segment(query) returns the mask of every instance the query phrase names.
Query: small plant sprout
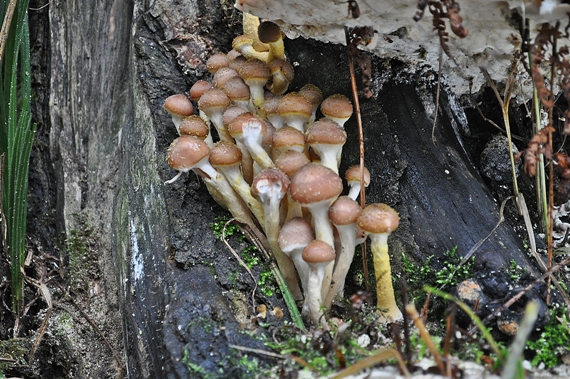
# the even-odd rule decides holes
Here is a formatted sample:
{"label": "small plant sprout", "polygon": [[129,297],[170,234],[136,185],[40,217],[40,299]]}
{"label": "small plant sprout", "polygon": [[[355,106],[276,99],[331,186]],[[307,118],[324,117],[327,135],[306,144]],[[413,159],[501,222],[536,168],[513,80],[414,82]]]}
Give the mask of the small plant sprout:
{"label": "small plant sprout", "polygon": [[399,216],[396,211],[386,204],[377,203],[369,205],[361,211],[360,215],[357,220],[357,225],[371,238],[371,248],[376,278],[377,304],[378,311],[384,315],[389,323],[404,319],[402,313],[398,308],[396,304],[392,283],[390,260],[388,253],[388,236],[399,226]]}
{"label": "small plant sprout", "polygon": [[335,253],[333,247],[329,244],[319,240],[314,240],[305,247],[302,254],[302,258],[311,268],[308,281],[308,291],[306,294],[306,309],[303,307],[303,312],[307,312],[312,322],[316,325],[321,324],[325,329],[329,329],[321,311],[322,299],[321,290],[325,273],[326,267],[330,265],[335,260]]}
{"label": "small plant sprout", "polygon": [[194,112],[194,108],[190,100],[186,95],[182,94],[177,94],[169,96],[165,101],[163,107],[170,115],[179,135],[180,133],[179,126],[181,121],[184,117],[192,115]]}

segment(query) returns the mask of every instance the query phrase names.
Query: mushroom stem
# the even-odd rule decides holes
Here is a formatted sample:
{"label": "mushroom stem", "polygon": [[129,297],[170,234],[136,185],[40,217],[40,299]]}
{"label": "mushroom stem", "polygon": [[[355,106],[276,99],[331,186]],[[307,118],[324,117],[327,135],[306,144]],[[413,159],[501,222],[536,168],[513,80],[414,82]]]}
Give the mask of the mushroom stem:
{"label": "mushroom stem", "polygon": [[337,261],[334,268],[332,276],[330,288],[328,290],[323,304],[329,309],[335,297],[344,288],[345,279],[353,259],[356,245],[356,224],[352,224],[350,225],[337,225],[336,227],[339,233],[342,248],[340,254],[337,254]]}
{"label": "mushroom stem", "polygon": [[388,252],[388,246],[387,242],[389,233],[380,233],[376,234],[369,234],[371,241],[371,249],[373,256],[373,262],[375,271],[377,299],[377,309],[387,318],[388,322],[394,322],[403,319],[402,313],[397,306],[395,299],[392,282],[390,262]]}

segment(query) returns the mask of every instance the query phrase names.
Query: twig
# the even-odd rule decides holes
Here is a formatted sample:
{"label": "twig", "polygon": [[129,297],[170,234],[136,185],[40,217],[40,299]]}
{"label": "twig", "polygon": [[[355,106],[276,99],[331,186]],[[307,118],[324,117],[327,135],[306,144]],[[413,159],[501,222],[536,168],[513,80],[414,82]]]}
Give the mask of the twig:
{"label": "twig", "polygon": [[431,354],[435,361],[439,369],[441,374],[445,373],[445,368],[440,354],[432,340],[430,335],[426,328],[424,323],[420,317],[413,303],[409,303],[405,308],[406,312],[408,313],[415,325],[419,332],[420,336],[426,345]]}
{"label": "twig", "polygon": [[10,1],[6,10],[5,16],[3,22],[2,27],[0,30],[0,63],[2,62],[5,48],[8,38],[11,23],[15,9],[17,4],[17,0],[10,0]]}
{"label": "twig", "polygon": [[410,375],[400,354],[396,349],[391,348],[380,351],[371,356],[365,358],[357,362],[330,379],[341,379],[357,373],[364,369],[374,365],[380,362],[393,358],[397,360],[401,371],[403,372],[406,377],[409,377]]}
{"label": "twig", "polygon": [[280,359],[287,359],[288,357],[284,355],[279,354],[270,352],[264,350],[245,347],[244,346],[234,345],[230,344],[229,347],[238,350],[263,355]]}
{"label": "twig", "polygon": [[39,329],[28,358],[28,362],[32,362],[36,351],[43,338],[43,336],[47,328],[49,319],[53,308],[53,305],[50,292],[46,285],[42,282],[34,279],[30,277],[25,276],[25,280],[29,283],[35,286],[40,290],[45,301],[48,307],[46,314]]}
{"label": "twig", "polygon": [[255,298],[255,294],[257,287],[257,282],[253,274],[245,262],[241,258],[237,252],[233,249],[229,243],[226,238],[226,229],[229,224],[236,221],[234,217],[225,223],[222,232],[222,240],[226,246],[234,256],[242,267],[244,267],[251,277],[253,281],[254,285],[251,296],[253,313],[255,313],[256,303]]}
{"label": "twig", "polygon": [[433,143],[437,143],[437,139],[435,137],[435,130],[437,123],[437,119],[439,111],[440,96],[441,82],[442,71],[443,61],[443,49],[441,45],[440,45],[438,69],[438,76],[436,94],[436,105],[434,117],[433,121],[431,138]]}
{"label": "twig", "polygon": [[[356,82],[353,57],[349,48],[352,42],[350,37],[349,28],[345,26],[345,33],[347,48],[347,54],[351,84],[352,95],[355,109],[355,113],[358,127],[359,143],[359,155],[360,177],[360,200],[361,208],[364,208],[366,204],[364,178],[364,155],[365,149],[364,142],[363,129]],[[362,256],[363,272],[366,291],[370,293],[370,287],[368,270],[367,259],[366,241],[364,241],[362,245]]]}

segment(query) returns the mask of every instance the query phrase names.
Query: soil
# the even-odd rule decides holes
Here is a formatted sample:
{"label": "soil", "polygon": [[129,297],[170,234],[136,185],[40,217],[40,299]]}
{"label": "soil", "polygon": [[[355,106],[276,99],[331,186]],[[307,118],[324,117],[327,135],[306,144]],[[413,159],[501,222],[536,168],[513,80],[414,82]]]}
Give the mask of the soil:
{"label": "soil", "polygon": [[[286,324],[290,317],[271,314],[255,323],[256,305],[263,304],[271,311],[287,308],[272,282],[257,290],[252,302],[253,280],[210,229],[226,213],[210,198],[205,187],[195,175],[187,175],[168,187],[161,184],[174,175],[162,157],[176,133],[161,104],[168,95],[186,91],[195,80],[208,78],[203,62],[215,51],[227,51],[240,28],[240,16],[229,1],[176,4],[169,10],[161,0],[149,5],[117,5],[111,0],[83,7],[57,4],[30,13],[34,94],[34,120],[38,127],[31,161],[28,227],[30,260],[25,273],[35,281],[26,285],[26,312],[14,333],[15,320],[10,310],[7,264],[0,265],[3,306],[0,312],[0,338],[3,342],[16,335],[17,346],[8,347],[16,364],[2,372],[7,376],[31,378],[120,378],[253,377],[246,366],[238,364],[246,355],[229,345],[265,350],[262,338],[294,338]],[[408,67],[400,62],[373,57],[373,99],[361,102],[368,158],[373,176],[368,201],[382,201],[397,207],[403,222],[390,247],[405,252],[419,266],[431,255],[438,257],[457,246],[463,255],[493,228],[499,216],[496,205],[510,194],[506,185],[482,180],[477,172],[478,158],[486,142],[497,132],[470,107],[458,111],[459,101],[443,87],[440,121],[436,130],[437,148],[431,142],[431,121],[425,118],[426,109],[434,104],[437,74],[425,66]],[[344,47],[299,39],[287,42],[286,49],[296,68],[293,90],[311,81],[328,93],[351,94]],[[510,205],[505,213],[508,220],[484,249],[481,260],[502,255],[490,253],[508,250],[521,266],[535,271],[522,246],[521,220]],[[353,120],[347,127],[349,137],[341,170],[358,161],[356,125]],[[379,333],[374,318],[357,331],[372,337],[371,344],[381,344],[391,333]],[[441,200],[435,213],[446,211],[444,226],[426,225],[433,199]],[[356,293],[365,286],[358,278],[359,264],[350,271],[346,295]],[[341,318],[362,317],[347,304],[332,309]],[[532,182],[520,178],[531,210],[533,197]],[[489,209],[491,216],[463,223],[477,213],[469,207]],[[238,253],[248,245],[236,234],[228,240]],[[297,368],[284,364],[279,377],[297,377]],[[258,255],[260,263],[251,270],[256,279],[268,268]],[[527,123],[514,122],[518,135],[528,138]],[[433,188],[430,201],[418,197],[417,188]],[[333,355],[327,335],[315,335],[315,340],[329,347],[326,354]],[[478,99],[484,104],[496,104],[491,93],[482,93]],[[90,90],[82,91],[77,79],[89,75]],[[276,360],[260,355],[259,365],[274,365]],[[75,39],[74,32],[87,36],[102,33],[100,38]],[[491,266],[503,269],[508,262],[501,257]],[[49,299],[32,283],[42,283],[49,292]],[[439,185],[450,178],[443,166],[447,167],[454,179],[447,187]],[[83,105],[89,99],[100,106],[94,110]],[[482,112],[497,115],[497,108],[489,105]],[[395,271],[402,271],[402,261],[395,259]],[[513,118],[524,120],[522,106]],[[467,199],[471,193],[477,199],[471,207]],[[463,183],[471,185],[467,190],[453,187]],[[31,9],[43,5],[31,0]]]}

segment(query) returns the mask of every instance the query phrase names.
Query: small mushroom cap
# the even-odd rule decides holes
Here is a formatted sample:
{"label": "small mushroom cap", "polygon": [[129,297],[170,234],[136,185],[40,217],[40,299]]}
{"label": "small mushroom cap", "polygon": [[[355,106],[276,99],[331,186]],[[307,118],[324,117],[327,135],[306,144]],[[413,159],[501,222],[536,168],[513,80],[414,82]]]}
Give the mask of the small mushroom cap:
{"label": "small mushroom cap", "polygon": [[281,95],[276,95],[271,97],[267,96],[265,100],[264,105],[265,112],[268,117],[274,115],[278,115],[278,106],[280,101],[283,96]]}
{"label": "small mushroom cap", "polygon": [[366,206],[361,212],[357,220],[357,226],[367,233],[372,234],[390,233],[397,229],[399,222],[399,215],[394,209],[387,205],[382,203],[376,203]]}
{"label": "small mushroom cap", "polygon": [[169,113],[174,114],[180,117],[185,117],[193,114],[194,108],[191,102],[186,95],[182,94],[177,94],[170,96],[166,99],[164,103],[164,107]]}
{"label": "small mushroom cap", "polygon": [[257,33],[260,41],[264,43],[274,43],[282,39],[282,35],[280,27],[276,24],[272,22],[268,21],[263,21],[258,27]]}
{"label": "small mushroom cap", "polygon": [[281,170],[290,178],[302,167],[309,163],[308,159],[304,153],[294,150],[287,150],[278,157],[275,162],[275,166]]}
{"label": "small mushroom cap", "polygon": [[290,83],[294,80],[294,70],[290,62],[283,59],[275,59],[268,64],[271,73],[273,74],[277,72],[281,72],[284,78]]}
{"label": "small mushroom cap", "polygon": [[292,115],[297,116],[303,116],[308,120],[312,113],[312,107],[308,100],[297,92],[291,92],[283,96],[279,103],[278,108],[278,112],[281,116],[285,118]]}
{"label": "small mushroom cap", "polygon": [[243,63],[239,70],[239,74],[245,82],[249,85],[256,84],[265,85],[270,78],[271,74],[269,68],[265,62],[255,59],[249,59]]}
{"label": "small mushroom cap", "polygon": [[172,168],[178,171],[187,172],[203,159],[207,157],[210,151],[210,150],[206,143],[200,139],[186,135],[182,135],[173,141],[167,151],[167,162]]}
{"label": "small mushroom cap", "polygon": [[192,100],[197,102],[203,94],[205,92],[211,88],[212,84],[211,83],[204,80],[199,80],[194,83],[190,89],[189,93],[190,97]]}
{"label": "small mushroom cap", "polygon": [[333,94],[324,100],[321,105],[321,111],[325,117],[328,117],[332,119],[348,119],[352,115],[353,109],[352,104],[349,99],[345,96],[341,94]]}
{"label": "small mushroom cap", "polygon": [[242,158],[242,153],[240,149],[234,144],[229,142],[221,141],[215,144],[211,149],[209,158],[210,162],[214,167],[225,166],[230,166],[241,163]]}
{"label": "small mushroom cap", "polygon": [[218,53],[211,55],[206,62],[206,67],[208,71],[212,74],[215,74],[221,67],[225,67],[229,66],[230,60],[226,54],[222,53]]}
{"label": "small mushroom cap", "polygon": [[232,137],[237,138],[236,136],[242,135],[245,128],[254,128],[259,129],[259,133],[262,135],[265,135],[267,128],[266,122],[255,115],[249,112],[245,112],[236,116],[230,123],[228,126],[228,131]]}
{"label": "small mushroom cap", "polygon": [[214,113],[218,112],[222,113],[226,108],[230,106],[231,102],[229,98],[223,90],[213,87],[205,92],[200,98],[198,102],[199,109],[203,111],[209,118]]}
{"label": "small mushroom cap", "polygon": [[213,86],[220,89],[224,89],[227,82],[231,79],[235,77],[239,77],[238,73],[235,69],[228,67],[221,67],[214,75],[212,81]]}
{"label": "small mushroom cap", "polygon": [[356,201],[351,198],[347,196],[340,196],[331,206],[328,213],[330,221],[335,225],[346,225],[355,224],[359,215],[361,211],[361,207]]}
{"label": "small mushroom cap", "polygon": [[191,115],[183,118],[182,119],[179,126],[179,131],[180,135],[188,135],[196,137],[201,139],[205,139],[209,134],[209,129],[207,125],[203,119],[199,116],[195,115]]}
{"label": "small mushroom cap", "polygon": [[273,138],[272,145],[274,149],[278,150],[295,146],[300,147],[304,150],[305,141],[305,137],[302,132],[295,128],[290,126],[285,126],[275,131]]}
{"label": "small mushroom cap", "polygon": [[283,197],[289,188],[290,184],[290,181],[286,174],[276,168],[269,168],[261,171],[254,179],[251,186],[251,195],[258,198],[263,202],[278,190],[279,200]]}
{"label": "small mushroom cap", "polygon": [[287,254],[293,250],[303,248],[315,239],[314,231],[310,224],[302,217],[295,217],[286,222],[281,228],[278,239],[278,243],[282,251]]}
{"label": "small mushroom cap", "polygon": [[227,95],[232,101],[249,101],[250,95],[250,91],[249,86],[245,83],[241,77],[236,76],[230,78],[225,84],[224,91]]}
{"label": "small mushroom cap", "polygon": [[222,116],[223,123],[226,128],[228,128],[228,127],[233,120],[239,115],[244,113],[248,113],[249,112],[245,109],[241,107],[237,106],[231,106],[225,110]]}
{"label": "small mushroom cap", "polygon": [[310,104],[314,106],[318,106],[323,100],[323,95],[321,90],[316,86],[312,84],[306,84],[297,92],[300,94],[308,100]]}
{"label": "small mushroom cap", "polygon": [[[346,170],[345,174],[345,178],[349,183],[352,182],[360,182],[360,165],[353,165]],[[366,187],[370,184],[370,174],[369,170],[365,167],[364,168],[364,176],[363,176],[365,188]]]}
{"label": "small mushroom cap", "polygon": [[341,178],[332,170],[326,167],[316,163],[309,163],[304,166],[292,177],[290,190],[291,198],[296,201],[302,204],[310,204],[332,199],[336,198],[342,191],[343,187]]}
{"label": "small mushroom cap", "polygon": [[335,122],[329,119],[325,118],[314,122],[307,131],[305,137],[307,144],[311,145],[315,144],[336,145],[343,145],[346,141],[347,135],[343,128]]}
{"label": "small mushroom cap", "polygon": [[320,240],[312,240],[304,249],[302,255],[303,260],[309,264],[314,263],[325,263],[333,261],[335,258],[335,253],[333,248],[328,244]]}

